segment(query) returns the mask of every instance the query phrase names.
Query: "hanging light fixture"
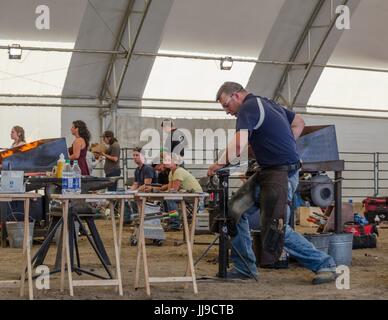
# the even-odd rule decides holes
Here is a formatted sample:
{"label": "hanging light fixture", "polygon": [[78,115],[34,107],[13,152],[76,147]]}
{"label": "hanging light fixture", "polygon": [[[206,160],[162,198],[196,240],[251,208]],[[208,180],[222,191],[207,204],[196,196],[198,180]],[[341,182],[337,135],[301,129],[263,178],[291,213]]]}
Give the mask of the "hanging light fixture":
{"label": "hanging light fixture", "polygon": [[233,61],[232,57],[226,57],[222,58],[220,62],[220,66],[221,70],[231,70],[231,69],[233,65]]}
{"label": "hanging light fixture", "polygon": [[13,44],[9,46],[8,47],[9,59],[21,59],[22,53],[22,49],[20,45],[18,44]]}

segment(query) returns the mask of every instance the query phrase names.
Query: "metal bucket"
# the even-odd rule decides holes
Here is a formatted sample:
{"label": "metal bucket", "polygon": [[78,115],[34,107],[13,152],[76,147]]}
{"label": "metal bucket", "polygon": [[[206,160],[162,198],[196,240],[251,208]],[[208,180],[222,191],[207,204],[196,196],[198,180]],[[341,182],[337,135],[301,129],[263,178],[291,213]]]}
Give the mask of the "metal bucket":
{"label": "metal bucket", "polygon": [[[23,246],[24,232],[24,222],[11,221],[7,221],[6,224],[6,228],[8,236],[9,243],[11,248],[22,248]],[[29,239],[30,247],[32,247],[33,234],[34,228],[34,222],[30,222],[29,225]]]}
{"label": "metal bucket", "polygon": [[341,265],[345,265],[350,266],[352,261],[352,253],[353,237],[353,233],[342,233],[340,234],[333,234],[330,239],[329,250],[328,252],[330,256],[332,256],[338,266]]}
{"label": "metal bucket", "polygon": [[321,234],[304,234],[304,236],[307,240],[313,244],[315,248],[328,254],[329,249],[329,245],[332,234],[333,233],[323,233]]}

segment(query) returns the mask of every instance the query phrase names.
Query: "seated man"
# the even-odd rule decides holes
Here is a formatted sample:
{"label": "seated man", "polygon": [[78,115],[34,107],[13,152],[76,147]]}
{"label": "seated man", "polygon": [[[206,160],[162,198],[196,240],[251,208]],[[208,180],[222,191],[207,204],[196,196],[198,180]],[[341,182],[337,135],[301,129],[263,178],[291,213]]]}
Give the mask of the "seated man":
{"label": "seated man", "polygon": [[[135,147],[133,150],[133,159],[137,167],[134,173],[134,181],[129,190],[147,191],[147,187],[152,183],[156,183],[157,176],[152,166],[145,164],[145,160],[144,155],[140,152],[142,151],[140,147]],[[133,212],[138,212],[138,208],[134,200],[129,208],[129,213],[126,214],[125,219],[125,223],[130,222],[130,217]]]}
{"label": "seated man", "polygon": [[152,183],[156,183],[157,177],[155,172],[152,166],[145,164],[145,160],[144,156],[141,152],[141,147],[136,147],[133,151],[133,159],[137,166],[134,173],[135,179],[133,185],[129,189],[134,190],[144,191],[147,185],[149,185]]}

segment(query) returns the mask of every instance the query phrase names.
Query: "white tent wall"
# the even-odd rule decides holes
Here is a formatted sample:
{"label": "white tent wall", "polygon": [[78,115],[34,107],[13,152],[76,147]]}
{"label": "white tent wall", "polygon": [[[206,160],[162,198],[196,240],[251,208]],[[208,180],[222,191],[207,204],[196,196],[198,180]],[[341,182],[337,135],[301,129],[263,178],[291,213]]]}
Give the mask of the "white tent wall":
{"label": "white tent wall", "polygon": [[18,125],[24,127],[26,141],[29,142],[45,138],[56,138],[60,136],[60,131],[61,119],[60,108],[32,107],[6,107],[2,106],[0,109],[0,148],[9,148],[13,142],[10,137],[10,133],[13,126]]}
{"label": "white tent wall", "polygon": [[[329,116],[313,115],[302,114],[307,125],[320,125],[333,124],[336,128],[338,146],[341,152],[388,152],[388,143],[386,137],[386,130],[388,123],[388,119]],[[121,111],[118,120],[118,137],[123,147],[132,147],[139,144],[140,133],[143,129],[150,128],[156,129],[161,132],[160,124],[163,118],[147,117],[141,117],[126,111]],[[209,128],[215,130],[218,128],[229,129],[233,129],[235,125],[235,120],[223,120],[213,119],[209,120],[197,119],[175,119],[174,123],[176,127],[188,129],[194,137],[194,129],[204,129]]]}

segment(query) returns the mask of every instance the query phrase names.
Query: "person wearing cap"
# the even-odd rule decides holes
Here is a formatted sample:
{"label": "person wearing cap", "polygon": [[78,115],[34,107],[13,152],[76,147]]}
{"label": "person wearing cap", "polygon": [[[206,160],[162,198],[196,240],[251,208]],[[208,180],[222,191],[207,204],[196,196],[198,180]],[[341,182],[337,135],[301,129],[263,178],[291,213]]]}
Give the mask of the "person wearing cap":
{"label": "person wearing cap", "polygon": [[[105,131],[102,137],[104,143],[108,145],[107,151],[100,153],[105,159],[104,167],[105,177],[119,177],[121,174],[120,161],[119,163],[120,155],[120,146],[117,139],[114,137],[114,133],[111,131]],[[117,181],[113,186],[108,187],[108,191],[117,191]]]}
{"label": "person wearing cap", "polygon": [[[187,142],[183,133],[183,132],[176,128],[174,126],[172,119],[164,119],[161,124],[163,131],[163,146],[162,151],[172,154],[177,154],[184,158],[184,149],[187,145]],[[181,165],[182,166],[183,162]]]}

